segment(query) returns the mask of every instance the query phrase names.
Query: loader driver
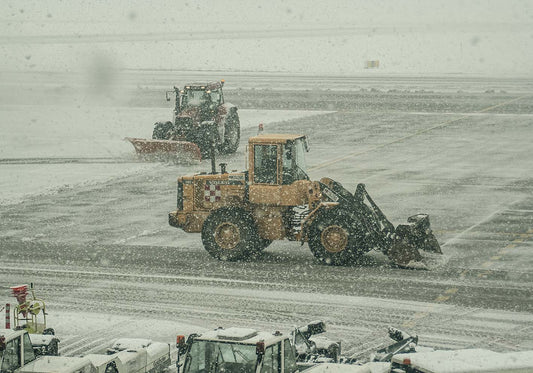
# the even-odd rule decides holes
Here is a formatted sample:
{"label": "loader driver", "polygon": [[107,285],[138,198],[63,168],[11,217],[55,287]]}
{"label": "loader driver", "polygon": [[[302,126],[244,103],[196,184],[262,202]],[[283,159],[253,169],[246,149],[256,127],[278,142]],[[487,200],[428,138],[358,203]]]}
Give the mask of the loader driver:
{"label": "loader driver", "polygon": [[295,167],[293,153],[292,144],[288,143],[284,145],[283,152],[283,156],[282,183],[286,185],[292,184],[296,180],[295,175],[294,165]]}
{"label": "loader driver", "polygon": [[288,185],[298,180],[309,180],[309,178],[305,171],[304,145],[301,139],[294,142],[287,142],[283,148],[283,155],[282,184]]}

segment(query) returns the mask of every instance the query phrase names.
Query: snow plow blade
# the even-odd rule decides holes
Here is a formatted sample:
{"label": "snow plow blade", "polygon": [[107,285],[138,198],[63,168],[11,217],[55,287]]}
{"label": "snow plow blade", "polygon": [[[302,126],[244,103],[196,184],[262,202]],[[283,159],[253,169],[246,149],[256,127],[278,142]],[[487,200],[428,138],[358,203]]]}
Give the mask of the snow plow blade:
{"label": "snow plow blade", "polygon": [[125,140],[129,141],[134,147],[138,155],[144,159],[171,160],[180,163],[195,163],[201,161],[201,152],[199,147],[194,143],[185,141],[163,140],[136,138],[125,137]]}

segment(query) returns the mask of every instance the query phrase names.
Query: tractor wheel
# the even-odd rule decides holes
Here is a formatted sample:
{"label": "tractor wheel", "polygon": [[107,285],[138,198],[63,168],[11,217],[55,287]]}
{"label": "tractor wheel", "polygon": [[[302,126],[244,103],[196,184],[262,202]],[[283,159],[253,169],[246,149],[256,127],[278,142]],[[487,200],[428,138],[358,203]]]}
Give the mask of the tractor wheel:
{"label": "tractor wheel", "polygon": [[154,126],[153,134],[152,135],[152,139],[154,139],[165,140],[170,138],[174,130],[174,126],[172,122],[168,121],[166,122],[156,122]]}
{"label": "tractor wheel", "polygon": [[235,153],[239,145],[240,137],[240,123],[238,114],[235,110],[226,117],[224,125],[225,127],[225,133],[224,138],[221,144],[218,149],[221,154],[228,154]]}
{"label": "tractor wheel", "polygon": [[362,235],[360,226],[348,216],[340,211],[335,210],[321,212],[310,225],[308,233],[308,243],[311,250],[315,257],[326,264],[333,265],[342,265],[360,256],[362,252],[358,250],[358,244],[361,240]]}
{"label": "tractor wheel", "polygon": [[212,212],[205,221],[202,228],[202,239],[204,247],[210,255],[220,260],[227,261],[235,261],[249,257],[258,250],[259,244],[257,230],[255,224],[251,215],[242,209],[224,207]]}

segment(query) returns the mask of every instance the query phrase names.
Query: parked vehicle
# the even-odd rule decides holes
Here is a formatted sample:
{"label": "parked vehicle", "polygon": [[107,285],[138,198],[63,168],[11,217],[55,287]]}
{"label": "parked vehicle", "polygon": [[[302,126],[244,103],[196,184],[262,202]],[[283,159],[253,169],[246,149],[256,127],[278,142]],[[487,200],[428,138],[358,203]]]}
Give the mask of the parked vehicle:
{"label": "parked vehicle", "polygon": [[117,341],[107,355],[92,354],[78,357],[48,356],[40,356],[35,354],[29,333],[25,330],[0,329],[0,373],[143,373],[147,372],[156,373],[161,373],[166,371],[171,363],[170,358],[170,346],[165,343],[153,342],[149,340],[135,339]]}

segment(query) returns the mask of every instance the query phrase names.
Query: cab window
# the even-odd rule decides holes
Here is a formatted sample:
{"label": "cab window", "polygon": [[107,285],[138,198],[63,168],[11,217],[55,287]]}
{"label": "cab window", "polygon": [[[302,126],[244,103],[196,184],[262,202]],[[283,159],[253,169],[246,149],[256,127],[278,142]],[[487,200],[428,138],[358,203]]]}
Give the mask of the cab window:
{"label": "cab window", "polygon": [[282,178],[282,184],[288,185],[298,180],[308,180],[309,178],[306,173],[305,156],[305,145],[304,140],[300,138],[294,141],[289,141],[283,145],[282,158],[283,163]]}
{"label": "cab window", "polygon": [[3,354],[0,370],[3,373],[9,373],[13,371],[21,366],[20,351],[20,338],[16,338],[6,343],[5,351],[4,349]]}
{"label": "cab window", "polygon": [[263,369],[260,371],[263,373],[276,373],[280,372],[281,348],[281,342],[266,348],[263,363]]}
{"label": "cab window", "polygon": [[277,165],[277,145],[254,145],[254,183],[273,184],[277,184],[277,176],[278,172]]}
{"label": "cab window", "polygon": [[24,352],[24,364],[26,364],[34,360],[35,360],[35,356],[34,352],[29,336],[29,334],[24,334],[23,336],[24,342],[23,340]]}
{"label": "cab window", "polygon": [[296,355],[294,349],[289,340],[290,339],[285,339],[283,343],[284,343],[284,348],[283,352],[284,360],[283,359],[284,371],[286,373],[292,373],[298,371],[296,363]]}
{"label": "cab window", "polygon": [[221,97],[220,90],[216,89],[218,90],[215,90],[211,91],[211,101],[216,104],[219,104],[221,101]]}

